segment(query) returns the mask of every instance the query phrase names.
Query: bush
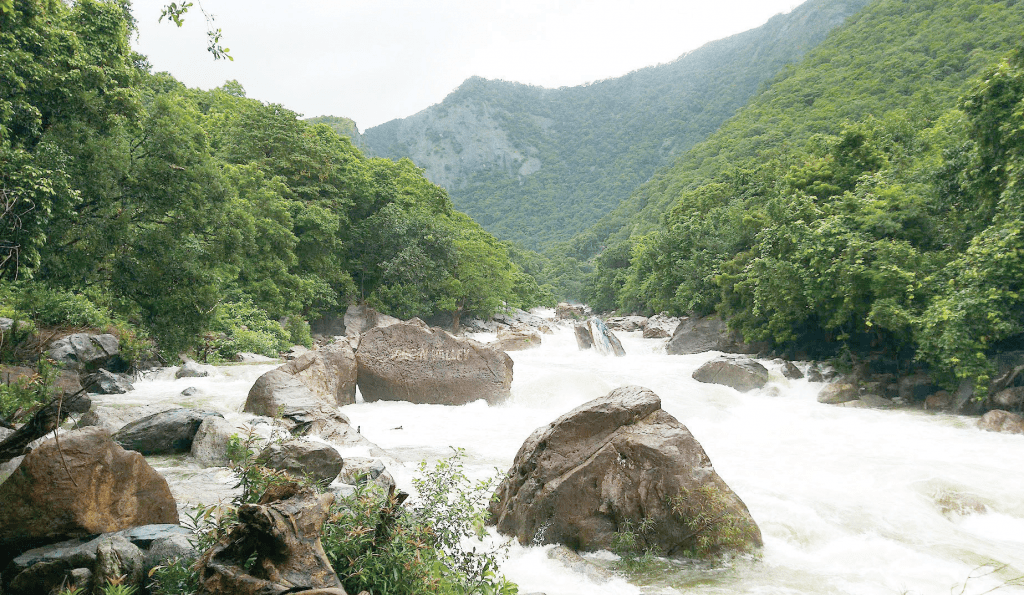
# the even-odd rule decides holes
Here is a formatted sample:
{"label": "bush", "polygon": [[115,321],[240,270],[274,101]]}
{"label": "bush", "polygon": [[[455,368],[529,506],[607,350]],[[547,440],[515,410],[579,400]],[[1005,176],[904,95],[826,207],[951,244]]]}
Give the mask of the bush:
{"label": "bush", "polygon": [[109,311],[104,308],[99,307],[83,295],[68,291],[51,289],[40,285],[26,284],[14,288],[10,293],[15,308],[36,322],[39,326],[62,327],[85,327],[100,328],[113,324],[113,319]]}
{"label": "bush", "polygon": [[239,352],[250,352],[276,358],[280,351],[288,348],[291,344],[289,333],[276,321],[270,319],[265,311],[257,307],[249,299],[240,302],[219,304],[215,311],[210,330],[220,335],[213,342],[213,348],[219,358],[230,359]]}
{"label": "bush", "polygon": [[18,423],[22,422],[32,415],[40,406],[48,402],[56,396],[54,384],[56,373],[52,365],[45,359],[40,359],[37,368],[36,374],[29,378],[22,378],[10,383],[0,381],[0,418],[9,423]]}

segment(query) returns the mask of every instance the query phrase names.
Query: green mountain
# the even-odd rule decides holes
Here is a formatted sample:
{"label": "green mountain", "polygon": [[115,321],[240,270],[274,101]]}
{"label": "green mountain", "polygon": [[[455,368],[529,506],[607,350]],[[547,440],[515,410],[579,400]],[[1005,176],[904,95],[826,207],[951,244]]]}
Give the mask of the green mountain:
{"label": "green mountain", "polygon": [[821,42],[829,32],[863,7],[869,0],[810,0],[787,15],[777,15],[762,27],[706,45],[669,63],[636,71],[625,76],[571,88],[549,89],[472,77],[440,103],[410,117],[365,130],[361,141],[368,153],[393,159],[408,157],[425,170],[428,179],[448,189],[454,204],[495,235],[537,249],[568,239],[593,225],[654,173],[712,133],[756,92],[759,86]]}
{"label": "green mountain", "polygon": [[1016,0],[875,0],[797,65],[786,69],[720,130],[659,173],[574,244],[580,254],[606,244],[583,296],[598,309],[722,313],[750,339],[774,341],[777,345],[845,347],[852,353],[883,349],[902,360],[915,356],[944,374],[949,386],[971,378],[982,392],[994,376],[991,356],[1000,349],[1019,346],[1024,335],[1024,86],[1024,3]]}

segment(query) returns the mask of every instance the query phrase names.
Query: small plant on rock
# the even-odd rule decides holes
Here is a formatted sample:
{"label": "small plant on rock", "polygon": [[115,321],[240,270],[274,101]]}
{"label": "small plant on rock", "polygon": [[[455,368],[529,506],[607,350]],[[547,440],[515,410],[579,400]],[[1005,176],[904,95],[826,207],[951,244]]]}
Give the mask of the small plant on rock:
{"label": "small plant on rock", "polygon": [[612,551],[620,557],[619,565],[620,569],[630,572],[641,572],[650,568],[656,557],[654,548],[650,546],[645,546],[646,540],[645,536],[655,527],[653,518],[646,517],[640,523],[636,524],[626,519],[612,538]]}
{"label": "small plant on rock", "polygon": [[707,558],[725,550],[742,550],[747,548],[746,535],[746,524],[743,518],[729,510],[730,502],[718,487],[712,484],[703,484],[692,493],[688,489],[682,488],[677,496],[670,501],[673,513],[680,517],[691,532],[688,539],[692,540],[689,555],[696,558]]}

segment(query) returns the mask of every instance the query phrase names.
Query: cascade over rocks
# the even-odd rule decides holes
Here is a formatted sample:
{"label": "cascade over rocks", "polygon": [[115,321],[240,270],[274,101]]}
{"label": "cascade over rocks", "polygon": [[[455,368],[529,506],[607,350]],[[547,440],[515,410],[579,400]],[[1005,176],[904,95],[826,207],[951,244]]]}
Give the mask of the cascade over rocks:
{"label": "cascade over rocks", "polygon": [[60,453],[55,440],[51,439],[30,452],[11,476],[0,487],[0,552],[17,552],[36,546],[82,536],[119,531],[134,526],[165,523],[178,524],[177,509],[167,483],[145,460],[140,453],[126,450],[114,443],[108,432],[99,428],[83,428],[60,436]]}
{"label": "cascade over rocks", "polygon": [[199,565],[199,574],[203,593],[210,595],[281,595],[285,593],[302,592],[320,595],[347,595],[333,570],[320,542],[320,530],[327,519],[334,496],[330,493],[318,495],[311,489],[300,489],[294,484],[285,484],[264,495],[259,504],[244,504],[238,510],[238,524],[201,558]]}
{"label": "cascade over rocks", "polygon": [[708,351],[720,351],[725,353],[754,354],[767,349],[766,345],[745,343],[738,332],[729,330],[726,322],[717,317],[705,317],[703,318],[684,318],[679,322],[666,346],[666,352],[671,355],[683,355],[700,353]]}
{"label": "cascade over rocks", "polygon": [[749,358],[737,358],[725,356],[720,356],[707,362],[693,372],[692,377],[699,382],[717,384],[729,386],[741,392],[747,392],[761,388],[767,383],[769,375],[768,371],[763,365]]}
{"label": "cascade over rocks", "polygon": [[661,555],[682,555],[691,550],[701,555],[727,551],[746,551],[762,545],[760,532],[740,498],[718,476],[702,448],[683,424],[661,409],[661,399],[649,389],[627,385],[579,407],[534,432],[522,445],[507,476],[498,488],[489,509],[490,521],[502,534],[513,535],[523,544],[561,543],[577,550],[611,549],[613,536],[628,523],[637,528],[644,519],[652,519],[654,528],[641,536],[643,547],[652,547]]}
{"label": "cascade over rocks", "polygon": [[177,408],[153,414],[130,423],[119,430],[113,437],[116,442],[126,449],[136,451],[144,455],[187,453],[191,451],[193,440],[204,419],[208,417],[224,417],[219,413],[181,408]]}
{"label": "cascade over rocks", "polygon": [[603,321],[596,317],[592,317],[585,321],[574,323],[574,329],[579,350],[587,350],[593,348],[603,355],[614,355],[620,357],[625,356],[625,352],[618,338],[608,328]]}
{"label": "cascade over rocks", "polygon": [[491,405],[509,399],[514,364],[510,357],[501,350],[468,339],[458,338],[440,329],[429,327],[419,319],[415,318],[407,322],[372,329],[363,335],[356,353],[359,389],[365,401],[392,400],[451,405],[461,405],[483,398]]}

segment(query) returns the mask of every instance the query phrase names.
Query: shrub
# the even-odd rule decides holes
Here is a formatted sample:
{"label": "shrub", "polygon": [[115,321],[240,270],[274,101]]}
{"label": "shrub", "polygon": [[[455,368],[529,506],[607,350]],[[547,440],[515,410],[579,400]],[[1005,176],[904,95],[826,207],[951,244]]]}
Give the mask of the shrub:
{"label": "shrub", "polygon": [[250,352],[276,358],[280,351],[291,345],[289,333],[276,321],[270,319],[265,311],[257,307],[249,299],[239,302],[219,304],[215,311],[210,330],[220,334],[213,344],[216,355],[224,359],[229,359],[239,352]]}

